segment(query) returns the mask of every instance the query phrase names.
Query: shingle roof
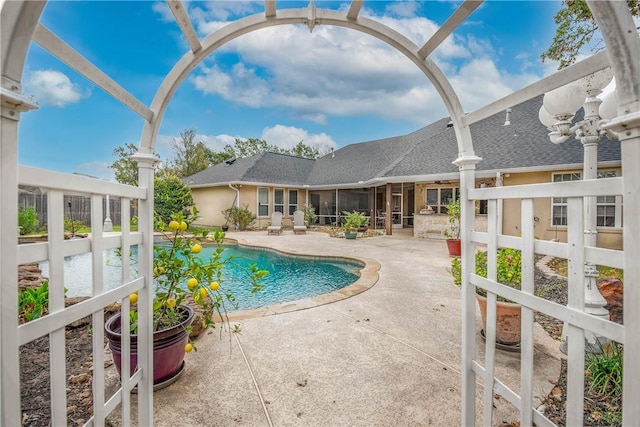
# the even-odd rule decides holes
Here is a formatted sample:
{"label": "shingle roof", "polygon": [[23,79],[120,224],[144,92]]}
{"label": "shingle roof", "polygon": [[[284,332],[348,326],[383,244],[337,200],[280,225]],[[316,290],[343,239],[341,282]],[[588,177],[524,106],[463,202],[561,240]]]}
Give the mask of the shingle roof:
{"label": "shingle roof", "polygon": [[314,160],[282,154],[269,152],[264,152],[257,155],[238,159],[234,162],[224,162],[208,168],[184,179],[192,187],[197,186],[223,184],[234,182],[256,182],[289,185],[303,185],[308,180],[308,175],[312,168]]}
{"label": "shingle roof", "polygon": [[[239,159],[232,165],[219,164],[186,179],[193,185],[212,184],[241,181],[296,185],[324,186],[357,184],[377,178],[386,179],[456,173],[459,169],[451,163],[459,155],[453,128],[447,127],[450,118],[444,118],[407,135],[349,145],[315,160],[305,159],[267,152],[247,158]],[[562,165],[577,165],[583,163],[583,148],[578,140],[571,138],[563,144],[552,144],[548,137],[548,130],[539,122],[538,113],[543,101],[540,96],[511,108],[510,125],[504,126],[506,112],[501,112],[472,125],[471,130],[475,154],[483,159],[477,166],[478,171],[508,170],[532,167],[551,167]],[[620,143],[603,138],[599,146],[598,161],[620,161]],[[581,120],[583,113],[581,109],[574,120]]]}

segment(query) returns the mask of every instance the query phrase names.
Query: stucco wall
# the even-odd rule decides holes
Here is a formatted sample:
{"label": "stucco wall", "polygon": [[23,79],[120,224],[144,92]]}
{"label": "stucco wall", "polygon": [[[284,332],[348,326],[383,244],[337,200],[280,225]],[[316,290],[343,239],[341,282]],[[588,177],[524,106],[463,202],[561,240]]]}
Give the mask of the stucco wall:
{"label": "stucco wall", "polygon": [[[201,218],[194,224],[205,226],[222,226],[225,222],[222,210],[227,209],[233,205],[236,197],[236,191],[226,186],[199,188],[192,190],[194,202],[199,211]],[[239,191],[239,201],[240,207],[248,206],[249,210],[257,216],[258,205],[257,201],[258,197],[258,187],[251,185],[243,185],[237,187]],[[274,200],[273,193],[274,187],[267,187],[269,190],[269,215],[265,217],[258,217],[252,225],[253,228],[265,228],[270,223]],[[288,215],[289,195],[289,187],[275,187],[284,189],[284,196],[285,212],[283,220],[283,226],[289,226],[292,224],[292,218]],[[302,208],[306,201],[306,190],[298,189],[298,207]]]}
{"label": "stucco wall", "polygon": [[[453,181],[449,184],[415,183],[415,205],[414,236],[419,237],[440,239],[444,238],[442,231],[446,225],[447,215],[420,215],[418,212],[425,207],[426,188],[459,187],[459,183]],[[535,226],[535,235],[540,239],[547,240],[556,239],[566,243],[566,226],[552,226],[552,210],[550,198],[536,198],[534,202],[534,214],[537,219]],[[505,200],[503,206],[503,234],[516,236],[520,235],[520,221],[521,209],[520,200]],[[503,185],[508,186],[552,182],[552,171],[545,172],[513,173],[503,176]],[[597,243],[599,247],[622,249],[622,228],[599,227]],[[477,231],[486,231],[486,215],[476,215]],[[475,186],[480,187],[480,181],[486,181],[493,185],[494,180],[478,179]],[[621,173],[619,168],[610,168],[605,170],[616,170],[619,175]],[[562,173],[573,172],[582,172],[579,170],[571,171],[562,171]]]}
{"label": "stucco wall", "polygon": [[[557,239],[562,242],[567,242],[566,226],[556,226],[552,225],[552,210],[550,198],[538,198],[534,200],[534,214],[537,219],[535,226],[535,234],[537,238],[544,240]],[[504,203],[503,233],[509,235],[520,235],[520,217],[521,211],[520,200],[505,200]],[[508,177],[503,178],[505,186],[538,183],[547,183],[552,182],[552,172],[521,173],[517,174],[513,173]],[[604,227],[598,227],[597,246],[602,247],[616,249],[622,249],[622,229],[618,228]],[[562,171],[563,173],[568,172],[580,172],[580,170],[573,171]],[[619,168],[617,171],[620,174]]]}
{"label": "stucco wall", "polygon": [[222,211],[232,206],[236,193],[228,187],[214,187],[212,188],[202,188],[192,189],[192,195],[196,206],[200,214],[200,218],[194,223],[198,225],[211,227],[215,226],[219,227],[225,224],[225,220]]}

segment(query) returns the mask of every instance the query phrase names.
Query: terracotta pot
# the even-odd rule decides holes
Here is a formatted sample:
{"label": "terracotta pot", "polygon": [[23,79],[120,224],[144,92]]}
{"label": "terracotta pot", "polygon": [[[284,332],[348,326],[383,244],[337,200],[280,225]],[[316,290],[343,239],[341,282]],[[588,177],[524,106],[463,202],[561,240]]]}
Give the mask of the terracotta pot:
{"label": "terracotta pot", "polygon": [[[194,321],[195,311],[189,306],[180,306],[183,313],[183,319],[180,324],[155,332],[153,338],[153,385],[163,384],[168,385],[182,373],[185,352],[184,348],[188,341],[188,335],[186,328]],[[109,345],[118,373],[121,374],[121,321],[120,312],[105,322],[105,333],[109,341]],[[137,359],[137,335],[130,335],[131,350],[130,357],[131,375],[135,370]],[[157,389],[162,387],[153,387]]]}
{"label": "terracotta pot", "polygon": [[457,239],[447,239],[447,245],[450,257],[460,257],[461,255],[461,240]]}
{"label": "terracotta pot", "polygon": [[[519,304],[502,302],[498,301],[496,309],[496,342],[504,345],[511,346],[519,344],[521,340],[521,305]],[[486,312],[487,302],[486,298],[480,295],[475,295],[480,309],[482,320],[483,330],[486,331]]]}

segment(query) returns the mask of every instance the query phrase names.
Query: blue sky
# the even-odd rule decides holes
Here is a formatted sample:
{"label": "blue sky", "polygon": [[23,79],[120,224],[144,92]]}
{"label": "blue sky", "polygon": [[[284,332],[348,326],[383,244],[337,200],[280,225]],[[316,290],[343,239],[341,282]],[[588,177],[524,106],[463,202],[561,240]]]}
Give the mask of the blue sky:
{"label": "blue sky", "polygon": [[[443,104],[427,78],[410,61],[390,47],[367,35],[348,29],[318,25],[311,34],[306,26],[288,25],[249,33],[222,47],[195,68],[175,94],[163,119],[156,148],[164,161],[171,156],[171,142],[184,129],[195,127],[199,138],[217,151],[236,138],[261,138],[272,144],[289,148],[301,140],[325,151],[353,143],[406,134],[448,115]],[[19,163],[64,172],[83,173],[112,180],[113,149],[130,142],[138,145],[144,120],[36,44],[31,44],[23,79],[23,93],[33,96],[41,108],[22,115],[19,136]],[[431,57],[451,81],[466,111],[472,111],[542,78],[555,70],[557,64],[541,62],[539,58],[552,39],[555,26],[552,20],[561,3],[554,1],[486,1]],[[165,76],[189,48],[164,2],[141,1],[48,1],[40,22],[148,106]],[[421,46],[453,12],[460,1],[383,2],[367,0],[360,15],[377,18]],[[185,3],[200,39],[240,17],[263,12],[264,2],[217,1]],[[318,8],[345,10],[350,3],[315,1]],[[307,2],[278,1],[277,8],[306,7]]]}

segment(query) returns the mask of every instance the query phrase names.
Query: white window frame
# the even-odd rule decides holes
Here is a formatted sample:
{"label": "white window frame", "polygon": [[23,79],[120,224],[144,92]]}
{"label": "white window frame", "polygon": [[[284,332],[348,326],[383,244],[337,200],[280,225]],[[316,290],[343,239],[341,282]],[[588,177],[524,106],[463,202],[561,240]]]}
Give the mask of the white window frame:
{"label": "white window frame", "polygon": [[[601,196],[597,198],[596,213],[596,224],[600,223],[599,219],[604,217],[599,213],[605,211],[612,206],[614,209],[613,217],[614,221],[613,225],[604,225],[605,220],[601,221],[603,225],[597,225],[598,228],[609,229],[622,228],[622,196]],[[551,198],[551,209],[550,222],[552,227],[567,227],[566,209],[567,203],[566,198]],[[557,182],[573,181],[582,179],[582,171],[576,172],[556,172],[552,173],[551,182]],[[554,223],[554,207],[564,207],[564,214],[559,217],[564,219],[564,223],[558,224]],[[600,171],[597,173],[598,179],[608,178],[617,176],[617,171]],[[555,176],[564,176],[568,178],[556,181]],[[615,197],[615,200],[610,200],[610,197]],[[604,218],[612,216],[610,215],[605,215]]]}
{"label": "white window frame", "polygon": [[[297,189],[289,189],[288,192],[288,208],[289,216],[293,216],[293,214],[297,209],[298,211],[298,201],[299,193]],[[292,203],[292,194],[295,194],[295,203]]]}
{"label": "white window frame", "polygon": [[[455,202],[459,197],[459,187],[453,186],[444,187],[428,188],[425,189],[425,201],[426,205],[431,206],[435,213],[446,214],[447,212],[447,207],[449,203],[442,203],[442,190],[452,190],[453,199],[452,199],[451,203]],[[437,196],[438,204],[428,204],[428,191],[437,191]]]}
{"label": "white window frame", "polygon": [[[274,188],[273,191],[273,212],[281,212],[284,216],[285,196],[285,192],[284,188]],[[278,199],[278,194],[281,194],[281,199],[279,202]]]}
{"label": "white window frame", "polygon": [[[268,187],[257,187],[257,211],[258,217],[269,217],[269,194],[270,192]],[[263,200],[261,200],[261,195],[266,195],[266,203],[263,203]],[[266,214],[262,213],[260,208],[266,208]]]}

